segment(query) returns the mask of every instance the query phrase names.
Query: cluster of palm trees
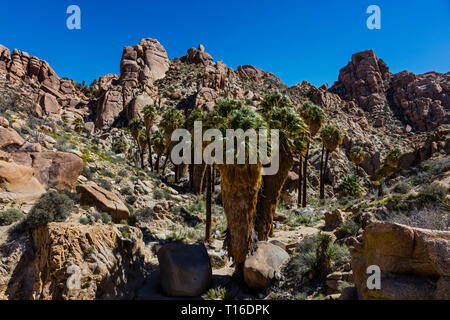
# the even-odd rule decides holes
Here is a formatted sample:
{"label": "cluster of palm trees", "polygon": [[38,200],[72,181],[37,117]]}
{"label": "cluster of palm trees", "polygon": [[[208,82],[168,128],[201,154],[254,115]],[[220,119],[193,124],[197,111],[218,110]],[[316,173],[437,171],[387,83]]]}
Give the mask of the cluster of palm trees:
{"label": "cluster of palm trees", "polygon": [[[262,176],[263,167],[262,160],[258,157],[257,163],[250,163],[248,156],[253,145],[245,141],[246,160],[244,164],[222,164],[206,163],[190,166],[190,180],[206,181],[206,188],[201,187],[200,192],[206,191],[206,201],[207,207],[205,240],[209,241],[211,237],[211,200],[214,188],[215,168],[220,172],[223,207],[227,218],[228,228],[225,241],[225,246],[235,263],[237,275],[241,277],[245,260],[256,235],[258,240],[265,241],[272,235],[273,220],[282,189],[295,162],[295,158],[300,159],[299,182],[299,205],[307,206],[307,182],[310,147],[314,137],[319,133],[323,146],[320,169],[321,198],[324,198],[324,189],[329,156],[344,141],[341,132],[336,128],[330,125],[323,127],[326,122],[325,112],[319,107],[309,102],[297,109],[288,97],[278,92],[274,92],[265,96],[259,107],[255,110],[244,105],[241,101],[229,99],[220,99],[213,111],[193,110],[187,118],[177,109],[169,109],[163,113],[159,131],[151,132],[156,120],[156,107],[146,106],[143,111],[144,121],[134,120],[130,122],[129,129],[141,155],[141,166],[144,167],[143,150],[148,146],[150,167],[154,167],[151,158],[153,147],[157,154],[156,169],[159,170],[161,156],[166,153],[165,167],[172,147],[171,136],[175,129],[182,128],[193,130],[194,121],[202,120],[203,129],[213,128],[225,133],[227,129],[257,130],[262,129],[272,130],[277,129],[279,133],[279,158],[280,168],[274,176]],[[207,148],[211,142],[203,142],[203,148]],[[198,176],[195,170],[199,171]]]}

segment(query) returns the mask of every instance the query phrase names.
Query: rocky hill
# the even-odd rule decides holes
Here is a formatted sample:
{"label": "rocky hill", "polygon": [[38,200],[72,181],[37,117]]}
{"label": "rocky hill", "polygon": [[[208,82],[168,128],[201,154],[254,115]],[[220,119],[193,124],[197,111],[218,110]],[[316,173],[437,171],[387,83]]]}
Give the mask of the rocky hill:
{"label": "rocky hill", "polygon": [[[289,87],[273,74],[250,65],[240,66],[235,70],[214,59],[202,45],[191,48],[181,57],[170,60],[164,47],[155,39],[144,39],[138,44],[124,48],[119,73],[100,76],[89,86],[58,76],[47,62],[16,49],[12,51],[0,45],[0,299],[158,299],[171,297],[301,299],[365,299],[380,298],[403,299],[449,299],[448,253],[450,246],[450,165],[450,75],[433,72],[417,75],[404,71],[393,75],[386,64],[371,50],[354,54],[334,85],[317,88],[306,81]],[[343,141],[329,155],[328,170],[322,171],[324,143],[319,135],[311,137],[308,155],[292,155],[292,162],[277,192],[270,240],[262,239],[257,243],[252,240],[252,221],[248,231],[252,249],[246,253],[242,279],[231,277],[235,266],[226,256],[235,254],[229,242],[234,223],[227,214],[225,171],[214,169],[209,179],[206,165],[175,166],[165,157],[171,145],[158,136],[167,110],[178,110],[185,121],[197,109],[213,114],[222,101],[241,101],[245,107],[258,112],[274,91],[288,98],[293,109],[300,114],[305,105],[313,104],[323,109],[327,124],[340,132]],[[386,290],[380,292],[367,291],[362,278],[375,249],[376,262],[389,274]],[[155,119],[146,132],[153,142],[149,152],[141,130],[135,137],[130,124],[147,122],[146,106],[155,106]],[[297,206],[299,185],[306,185],[307,206]],[[332,258],[322,258],[319,250],[324,242],[333,253]],[[205,241],[205,227],[212,224],[212,240],[203,245],[193,245]],[[264,181],[242,193],[263,193]],[[356,167],[353,155],[356,146],[363,151]],[[306,254],[312,254],[319,263],[308,265]],[[385,235],[395,240],[393,249],[383,240]],[[301,156],[307,159],[309,170],[301,169]],[[236,175],[230,181],[238,186],[243,176]],[[412,240],[422,246],[410,251]],[[244,203],[243,207],[258,208],[256,203]],[[401,288],[409,278],[411,283],[406,291]],[[319,199],[323,180],[325,199]],[[396,160],[392,162],[392,150],[398,150]],[[327,268],[314,268],[325,261]],[[186,282],[176,281],[179,273]],[[212,223],[208,218],[207,212],[212,212]]]}

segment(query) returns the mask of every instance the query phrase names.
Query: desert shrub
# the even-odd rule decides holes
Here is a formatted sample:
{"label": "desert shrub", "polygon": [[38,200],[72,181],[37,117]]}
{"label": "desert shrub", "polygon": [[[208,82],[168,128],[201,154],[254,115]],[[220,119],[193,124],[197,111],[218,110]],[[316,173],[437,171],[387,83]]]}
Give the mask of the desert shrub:
{"label": "desert shrub", "polygon": [[133,214],[129,216],[127,220],[127,224],[134,227],[139,221],[138,217],[134,214]]}
{"label": "desert shrub", "polygon": [[93,225],[96,221],[95,217],[93,215],[87,214],[87,215],[80,217],[79,222],[80,223],[84,225]]}
{"label": "desert shrub", "polygon": [[286,215],[286,219],[285,224],[289,226],[290,227],[294,227],[303,226],[301,225],[312,227],[316,225],[321,219],[321,217],[314,213],[301,212],[299,213],[291,211],[289,211]]}
{"label": "desert shrub", "polygon": [[63,135],[59,137],[58,137],[56,141],[55,148],[59,151],[63,152],[67,152],[71,150],[76,148],[76,146],[75,144],[71,142],[72,138],[70,135]]}
{"label": "desert shrub", "polygon": [[340,197],[356,197],[360,195],[364,192],[364,189],[362,188],[360,178],[354,175],[348,175],[344,177],[342,181],[339,185],[337,189],[339,193]]}
{"label": "desert shrub", "polygon": [[131,188],[127,186],[127,187],[122,188],[120,191],[120,192],[122,195],[126,195],[130,196],[133,195],[133,192]]}
{"label": "desert shrub", "polygon": [[127,170],[126,169],[122,169],[118,172],[118,176],[123,177],[128,177],[129,174]]}
{"label": "desert shrub", "polygon": [[344,223],[335,233],[335,234],[338,239],[342,239],[347,237],[356,235],[360,229],[360,225],[358,224],[353,220],[348,220],[344,222]]}
{"label": "desert shrub", "polygon": [[101,187],[106,190],[109,191],[113,190],[112,189],[112,185],[111,182],[105,179],[97,179],[96,181],[100,186]]}
{"label": "desert shrub", "polygon": [[139,221],[146,221],[151,220],[154,214],[154,212],[152,208],[148,207],[146,208],[142,208],[136,211],[135,214]]}
{"label": "desert shrub", "polygon": [[116,175],[108,170],[104,169],[103,168],[100,172],[100,174],[106,177],[110,178],[114,178],[115,176]]}
{"label": "desert shrub", "polygon": [[134,205],[136,203],[137,199],[137,197],[133,195],[130,195],[126,197],[126,202],[130,204],[130,205]]}
{"label": "desert shrub", "polygon": [[112,222],[112,217],[108,214],[104,212],[102,212],[101,215],[101,221],[106,224],[108,224]]}
{"label": "desert shrub", "polygon": [[153,194],[153,198],[157,200],[165,199],[164,198],[164,192],[160,189],[154,189]]}
{"label": "desert shrub", "polygon": [[21,211],[13,208],[10,208],[3,212],[0,212],[0,226],[5,226],[10,225],[22,219],[24,215],[23,214]]}
{"label": "desert shrub", "polygon": [[406,182],[399,182],[393,187],[392,191],[396,193],[402,194],[406,194],[410,192],[411,190],[411,186]]}
{"label": "desert shrub", "polygon": [[425,203],[429,201],[442,201],[446,197],[449,192],[447,188],[440,184],[436,183],[431,183],[433,184],[428,184],[422,187],[422,188],[416,198],[418,200]]}
{"label": "desert shrub", "polygon": [[49,191],[40,198],[33,207],[21,224],[18,230],[26,231],[30,231],[46,225],[51,222],[63,222],[69,217],[74,207],[74,201],[66,192]]}
{"label": "desert shrub", "polygon": [[418,228],[447,231],[450,230],[450,205],[444,203],[442,204],[430,203],[419,209],[417,208],[413,208],[410,210],[405,211],[391,212],[390,215],[385,219],[388,221],[405,225]]}
{"label": "desert shrub", "polygon": [[112,148],[114,152],[119,153],[126,153],[126,152],[128,149],[128,145],[125,139],[121,137],[113,142]]}
{"label": "desert shrub", "polygon": [[288,268],[296,274],[301,275],[311,272],[315,280],[320,281],[324,281],[326,276],[330,273],[337,270],[350,261],[350,257],[348,248],[334,244],[333,245],[331,236],[327,234],[318,234],[305,237],[299,244],[293,258],[289,264]]}
{"label": "desert shrub", "polygon": [[211,289],[204,295],[201,297],[205,300],[224,300],[226,299],[228,295],[228,291],[224,288],[220,287],[216,288],[213,288]]}
{"label": "desert shrub", "polygon": [[96,171],[96,169],[95,168],[84,165],[83,168],[82,175],[88,179],[88,180],[92,180],[94,175]]}

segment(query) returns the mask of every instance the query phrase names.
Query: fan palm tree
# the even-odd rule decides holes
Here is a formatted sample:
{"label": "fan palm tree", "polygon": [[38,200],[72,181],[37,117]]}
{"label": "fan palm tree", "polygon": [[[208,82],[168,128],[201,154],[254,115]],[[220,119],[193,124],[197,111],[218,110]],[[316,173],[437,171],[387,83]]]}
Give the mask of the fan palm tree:
{"label": "fan palm tree", "polygon": [[[302,107],[300,111],[300,115],[308,126],[310,132],[311,138],[315,137],[325,123],[326,121],[326,117],[325,113],[322,108],[310,102],[306,102]],[[307,203],[307,183],[308,165],[309,151],[310,147],[310,143],[308,141],[306,152],[304,156],[303,175],[303,192],[302,207],[306,207]]]}
{"label": "fan palm tree", "polygon": [[160,172],[160,161],[161,157],[164,153],[166,148],[165,142],[164,131],[163,129],[160,129],[153,133],[151,137],[152,141],[157,157],[155,165],[157,173],[159,174]]}
{"label": "fan palm tree", "polygon": [[146,128],[144,127],[141,128],[141,133],[140,133],[138,138],[140,155],[141,163],[141,167],[145,169],[144,160],[145,149],[148,143],[146,131]]}
{"label": "fan palm tree", "polygon": [[151,105],[146,105],[143,110],[145,130],[149,153],[149,161],[152,172],[153,170],[152,147],[151,130],[152,127],[155,123],[157,119],[157,111],[155,106]]}
{"label": "fan palm tree", "polygon": [[274,215],[277,207],[281,192],[289,173],[292,169],[294,162],[294,156],[302,156],[306,151],[306,146],[309,141],[309,134],[307,126],[296,112],[289,98],[277,92],[265,96],[261,104],[261,113],[271,130],[276,129],[280,131],[279,162],[280,166],[278,172],[274,175],[268,175],[263,177],[262,186],[259,193],[255,226],[259,241],[267,241],[272,232]]}
{"label": "fan palm tree", "polygon": [[[139,141],[140,135],[142,134],[142,130],[141,130],[143,127],[142,123],[138,120],[136,119],[132,119],[134,120],[131,120],[128,126],[128,130],[129,130],[131,135],[135,141],[139,154],[142,154]],[[143,169],[144,167],[143,163],[144,163],[143,159],[141,157],[141,165]]]}
{"label": "fan palm tree", "polygon": [[166,167],[170,152],[171,152],[173,144],[172,145],[171,137],[174,131],[178,129],[183,127],[184,123],[184,116],[179,110],[175,109],[170,109],[163,113],[161,122],[160,122],[159,126],[164,129],[165,139],[165,144],[167,147],[166,158],[163,167],[163,173]]}
{"label": "fan palm tree", "polygon": [[350,150],[350,158],[353,164],[355,165],[356,169],[356,173],[359,174],[359,166],[364,160],[366,154],[363,149],[362,147],[356,146]]}
{"label": "fan palm tree", "polygon": [[327,171],[329,155],[337,149],[339,145],[343,144],[343,136],[340,130],[334,126],[328,125],[323,128],[320,134],[321,139],[325,150],[326,150],[325,157],[325,162],[323,166],[321,162],[320,185],[320,199],[324,199],[325,195],[325,178]]}
{"label": "fan palm tree", "polygon": [[[227,219],[228,226],[227,235],[224,245],[228,252],[235,262],[236,268],[235,276],[242,281],[244,263],[253,242],[254,223],[259,190],[261,185],[262,177],[262,165],[259,157],[256,164],[251,164],[249,160],[249,154],[256,146],[247,140],[244,142],[245,152],[245,164],[217,164],[221,177],[222,202]],[[216,106],[216,110],[212,116],[215,120],[218,127],[224,131],[226,129],[241,129],[244,131],[251,129],[257,130],[267,128],[267,125],[263,118],[255,111],[246,107],[239,107],[240,103],[232,100],[228,100]],[[234,157],[236,158],[238,152],[234,151]]]}

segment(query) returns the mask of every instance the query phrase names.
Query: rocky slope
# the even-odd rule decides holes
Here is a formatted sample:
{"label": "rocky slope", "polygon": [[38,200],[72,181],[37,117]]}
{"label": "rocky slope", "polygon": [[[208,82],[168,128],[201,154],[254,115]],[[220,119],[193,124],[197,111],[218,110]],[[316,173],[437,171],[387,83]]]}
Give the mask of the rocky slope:
{"label": "rocky slope", "polygon": [[[417,76],[407,71],[392,75],[387,65],[371,51],[358,52],[341,71],[337,82],[330,89],[325,85],[318,88],[305,81],[289,88],[273,74],[250,65],[240,66],[235,70],[214,59],[202,45],[188,50],[186,55],[170,60],[163,46],[156,39],[144,39],[138,44],[124,48],[120,65],[120,75],[102,75],[88,87],[58,76],[46,62],[23,52],[0,47],[0,299],[59,299],[162,298],[175,292],[202,292],[212,287],[207,296],[214,299],[224,286],[233,298],[313,298],[342,292],[343,297],[369,298],[414,298],[422,285],[420,278],[426,275],[436,279],[421,298],[448,298],[448,275],[433,267],[433,273],[415,269],[391,270],[388,262],[396,253],[375,250],[383,271],[388,272],[393,289],[408,273],[418,285],[401,294],[394,290],[376,295],[366,292],[362,285],[363,270],[370,261],[373,233],[391,228],[409,234],[425,234],[431,239],[418,254],[421,260],[433,255],[434,267],[448,257],[433,250],[439,242],[439,250],[448,250],[448,224],[433,222],[440,216],[448,218],[449,151],[450,89],[450,74],[428,73]],[[263,243],[246,263],[246,284],[264,293],[260,296],[229,280],[224,283],[219,280],[233,271],[222,247],[226,221],[221,202],[219,176],[214,179],[213,229],[214,241],[208,247],[209,262],[201,248],[189,247],[198,258],[176,263],[177,250],[164,249],[158,256],[161,246],[180,239],[187,243],[202,241],[205,225],[205,201],[191,190],[186,177],[175,183],[175,169],[170,163],[161,175],[139,167],[138,152],[126,126],[133,119],[143,119],[142,109],[149,104],[157,106],[158,120],[152,130],[157,131],[161,113],[170,108],[176,108],[186,115],[195,109],[213,110],[220,97],[241,99],[251,108],[258,107],[264,96],[275,90],[288,95],[297,107],[310,100],[324,109],[329,122],[344,133],[344,143],[331,156],[326,191],[328,202],[317,202],[321,145],[317,138],[311,145],[308,179],[310,206],[303,209],[294,209],[298,183],[298,160],[288,178],[276,216],[272,244]],[[346,257],[334,262],[326,278],[316,283],[313,274],[299,267],[304,242],[322,232],[334,233],[333,248]],[[54,222],[25,233],[12,232],[21,222],[17,220],[29,218],[42,195],[56,189],[61,194],[71,191],[72,207],[66,222]],[[348,154],[353,146],[361,146],[365,152],[360,174],[365,193],[357,199],[340,199],[336,186],[355,170]],[[403,154],[393,178],[386,181],[387,195],[374,195],[372,179],[387,153],[394,148],[399,148]],[[153,280],[160,281],[159,265],[168,263],[173,270],[199,272],[203,280],[200,287],[176,288],[178,282],[165,272],[165,294]],[[393,225],[392,221],[441,231],[429,232]],[[353,295],[341,288],[342,284],[354,284]],[[410,240],[399,237],[398,249],[407,246]],[[354,246],[351,265],[346,244]],[[445,190],[430,185],[439,181]],[[21,217],[7,223],[7,218],[16,215]],[[417,261],[415,254],[404,259]],[[400,186],[406,188],[407,192],[399,193]],[[369,226],[372,221],[387,221]]]}

